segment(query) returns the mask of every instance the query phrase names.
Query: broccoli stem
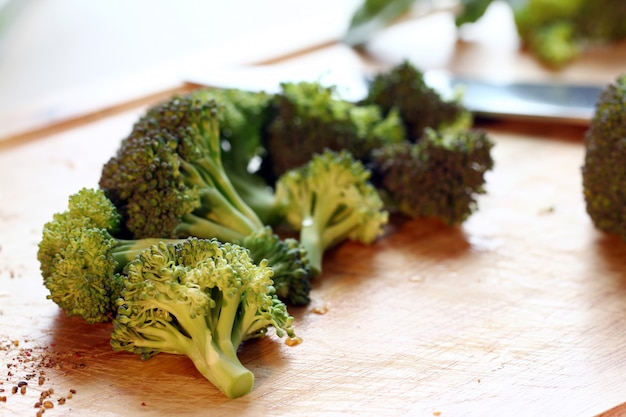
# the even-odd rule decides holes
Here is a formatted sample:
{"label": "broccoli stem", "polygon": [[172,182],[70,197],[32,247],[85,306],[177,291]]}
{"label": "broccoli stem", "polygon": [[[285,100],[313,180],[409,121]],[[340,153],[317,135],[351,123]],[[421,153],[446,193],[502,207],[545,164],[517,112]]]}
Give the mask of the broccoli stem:
{"label": "broccoli stem", "polygon": [[[207,317],[200,315],[190,315],[188,304],[171,301],[161,302],[155,298],[153,306],[173,315],[179,328],[167,320],[160,320],[160,327],[148,326],[134,329],[143,336],[134,341],[135,347],[152,349],[173,354],[182,354],[190,358],[197,370],[230,398],[235,398],[247,394],[254,388],[254,374],[241,363],[236,354],[236,349],[230,341],[230,332],[227,327],[228,323],[222,323],[223,318],[232,325],[231,319],[221,315],[225,313],[229,316],[233,316],[231,306],[220,310],[218,325],[221,329],[213,332],[207,326]],[[235,313],[238,308],[234,307]]]}
{"label": "broccoli stem", "polygon": [[232,242],[240,239],[253,232],[248,230],[236,231],[221,224],[193,214],[187,214],[182,217],[182,221],[176,228],[176,233],[181,236],[193,236],[210,239],[211,238],[215,238],[222,241]]}
{"label": "broccoli stem", "polygon": [[315,217],[309,215],[303,218],[301,225],[299,240],[306,251],[308,256],[311,269],[313,275],[319,275],[322,270],[322,261],[324,250],[322,232],[323,227],[321,223],[315,220]]}
{"label": "broccoli stem", "polygon": [[148,238],[143,238],[145,239],[129,240],[119,239],[116,247],[112,249],[111,254],[117,264],[115,270],[116,273],[121,273],[126,265],[140,253],[145,249],[160,242],[167,241],[175,243],[181,241],[176,239]]}

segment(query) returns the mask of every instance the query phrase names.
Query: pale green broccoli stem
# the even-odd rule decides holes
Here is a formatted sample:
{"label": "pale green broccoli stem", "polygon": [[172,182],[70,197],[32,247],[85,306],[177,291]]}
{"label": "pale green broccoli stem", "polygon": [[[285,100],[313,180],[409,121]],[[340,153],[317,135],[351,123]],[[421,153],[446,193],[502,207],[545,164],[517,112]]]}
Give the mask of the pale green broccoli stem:
{"label": "pale green broccoli stem", "polygon": [[246,231],[249,229],[243,229],[240,231],[236,231],[232,229],[211,221],[205,218],[192,214],[187,214],[182,217],[182,222],[177,226],[175,231],[177,235],[184,236],[193,236],[205,238],[215,238],[222,241],[230,242],[239,240],[253,232],[254,231]]}
{"label": "pale green broccoli stem", "polygon": [[315,203],[312,212],[308,212],[304,215],[301,223],[300,236],[300,241],[307,253],[313,274],[318,275],[322,270],[323,256],[326,249],[336,244],[344,238],[345,238],[351,229],[358,225],[355,210],[343,209],[351,212],[348,217],[337,219],[334,218],[340,209],[347,206],[341,203],[337,204],[336,200],[332,199],[332,204],[324,204],[324,200],[315,199]]}
{"label": "pale green broccoli stem", "polygon": [[[257,215],[243,200],[235,190],[233,185],[210,160],[202,159],[195,163],[203,169],[201,169],[181,159],[181,166],[188,176],[188,183],[198,187],[203,207],[209,208],[206,219],[217,227],[211,229],[209,224],[191,220],[191,224],[201,228],[195,231],[191,228],[186,229],[182,224],[183,230],[194,231],[194,236],[200,236],[209,238],[214,237],[227,240],[226,236],[215,234],[219,231],[224,232],[228,227],[241,234],[240,238],[262,228],[264,225]],[[213,223],[212,220],[217,220],[227,228],[218,229],[218,223]],[[202,226],[207,228],[206,233],[202,233]]]}
{"label": "pale green broccoli stem", "polygon": [[[254,388],[254,374],[240,363],[232,343],[227,343],[225,336],[219,336],[220,333],[225,332],[230,335],[227,328],[228,323],[222,325],[221,331],[216,331],[219,340],[215,340],[214,336],[207,324],[207,318],[202,315],[191,316],[188,305],[183,303],[169,302],[161,303],[155,299],[152,307],[169,312],[176,317],[178,325],[183,328],[188,337],[168,321],[164,320],[160,321],[160,327],[149,326],[135,329],[142,337],[133,342],[136,347],[156,350],[173,354],[181,354],[189,357],[198,371],[208,380],[221,390],[228,398],[235,398],[247,394]],[[230,317],[229,309],[220,309],[219,323],[222,324],[222,314],[227,313]]]}
{"label": "pale green broccoli stem", "polygon": [[120,273],[127,264],[145,249],[160,242],[169,242],[176,243],[181,241],[177,239],[146,238],[144,239],[132,240],[128,240],[118,239],[116,247],[111,250],[111,255],[116,263],[115,273]]}

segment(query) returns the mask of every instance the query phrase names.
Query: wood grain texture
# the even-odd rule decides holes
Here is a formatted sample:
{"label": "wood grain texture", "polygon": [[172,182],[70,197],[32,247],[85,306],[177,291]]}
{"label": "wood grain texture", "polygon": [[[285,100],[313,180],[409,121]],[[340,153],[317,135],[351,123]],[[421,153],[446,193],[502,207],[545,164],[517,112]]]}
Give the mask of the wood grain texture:
{"label": "wood grain texture", "polygon": [[[0,416],[35,416],[34,405],[43,391],[53,387],[55,404],[44,416],[253,416],[387,416],[593,416],[623,403],[626,395],[623,376],[626,371],[626,296],[625,243],[597,232],[586,215],[582,199],[580,169],[584,153],[581,129],[497,123],[483,125],[494,138],[495,169],[488,176],[487,194],[479,199],[480,210],[460,228],[450,228],[433,221],[394,219],[386,235],[372,246],[347,243],[326,254],[323,274],[314,283],[311,307],[292,309],[303,344],[291,348],[273,336],[244,344],[240,356],[257,377],[254,391],[241,399],[229,400],[199,375],[187,358],[162,354],[146,362],[131,354],[113,353],[109,346],[110,324],[88,325],[77,318],[69,318],[46,298],[35,255],[43,223],[66,206],[67,197],[82,186],[96,186],[102,164],[110,157],[143,109],[139,108],[3,150],[0,156],[0,388],[7,402],[0,402]],[[12,385],[44,371],[46,380],[40,387],[32,378],[25,394],[11,394]],[[55,401],[72,389],[77,392],[61,406]]]}

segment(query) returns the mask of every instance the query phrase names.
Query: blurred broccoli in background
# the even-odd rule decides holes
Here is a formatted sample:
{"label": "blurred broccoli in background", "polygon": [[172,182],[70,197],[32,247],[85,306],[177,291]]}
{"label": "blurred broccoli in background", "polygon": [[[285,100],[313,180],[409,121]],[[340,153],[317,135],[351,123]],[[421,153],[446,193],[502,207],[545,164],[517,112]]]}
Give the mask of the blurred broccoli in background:
{"label": "blurred broccoli in background", "polygon": [[585,157],[582,169],[583,189],[587,212],[597,228],[606,232],[620,236],[626,240],[626,82],[626,74],[620,76],[612,83],[607,86],[599,98],[593,118],[584,138],[585,152]]}
{"label": "blurred broccoli in background", "polygon": [[[626,38],[626,3],[622,0],[505,0],[512,8],[516,26],[523,45],[541,62],[549,67],[560,68],[577,58],[589,45],[611,43]],[[461,0],[462,10],[456,19],[457,25],[474,22],[480,18],[494,0]]]}
{"label": "blurred broccoli in background", "polygon": [[[459,9],[456,13],[456,25],[460,26],[467,23],[473,23],[480,19],[494,1],[505,1],[512,9],[515,22],[523,46],[541,62],[547,66],[558,69],[569,63],[580,55],[590,45],[612,43],[626,38],[626,2],[622,0],[459,0]],[[436,9],[436,0],[365,0],[352,16],[344,41],[349,45],[360,46],[368,40],[377,31],[391,24],[404,14],[408,13],[413,5],[417,4]]]}

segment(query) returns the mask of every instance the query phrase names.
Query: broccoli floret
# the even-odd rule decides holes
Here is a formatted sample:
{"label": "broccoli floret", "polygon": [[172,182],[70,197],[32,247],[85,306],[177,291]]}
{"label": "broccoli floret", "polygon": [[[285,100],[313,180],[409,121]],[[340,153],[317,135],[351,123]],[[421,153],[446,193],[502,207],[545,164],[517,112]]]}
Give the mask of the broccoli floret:
{"label": "broccoli floret", "polygon": [[397,112],[391,112],[383,117],[381,110],[376,106],[360,105],[337,98],[332,87],[326,87],[316,82],[299,82],[297,83],[282,83],[280,92],[276,94],[273,103],[274,115],[264,136],[263,144],[268,153],[263,161],[261,173],[269,182],[273,182],[286,171],[305,165],[314,154],[322,152],[326,149],[337,151],[346,149],[358,160],[366,160],[372,149],[387,143],[399,142],[405,139],[404,128]]}
{"label": "broccoli floret", "polygon": [[295,230],[299,231],[299,240],[306,250],[314,276],[321,273],[323,255],[326,250],[346,240],[358,241],[367,244],[372,242],[381,235],[388,220],[388,213],[383,208],[383,203],[377,191],[369,182],[370,172],[365,166],[345,150],[338,152],[327,150],[320,154],[315,154],[307,164],[287,172],[278,179],[276,186],[277,197],[285,200],[286,220]]}
{"label": "broccoli floret", "polygon": [[626,238],[626,166],[624,162],[626,158],[626,74],[620,76],[603,90],[597,102],[594,115],[584,137],[585,156],[582,171],[582,181],[586,210],[595,226],[600,230]]}
{"label": "broccoli floret", "polygon": [[120,216],[112,202],[99,190],[84,188],[69,197],[68,210],[54,214],[53,219],[45,224],[37,254],[45,286],[50,292],[48,297],[70,316],[80,316],[90,323],[109,321],[116,309],[115,300],[120,294],[122,283],[121,274],[125,265],[145,248],[155,243],[156,239],[123,240],[113,236],[119,229]]}
{"label": "broccoli floret", "polygon": [[223,108],[218,114],[220,135],[222,146],[222,163],[234,187],[247,204],[254,210],[264,224],[275,225],[281,221],[276,215],[281,211],[276,206],[277,202],[274,195],[272,185],[258,172],[265,153],[261,138],[272,115],[270,104],[274,96],[264,92],[256,92],[237,89],[227,89],[205,88],[190,93],[191,96],[204,102],[214,100]]}
{"label": "broccoli floret", "polygon": [[136,353],[147,359],[159,353],[181,354],[189,357],[201,374],[231,398],[242,396],[253,389],[255,375],[238,360],[237,350],[245,340],[264,336],[272,326],[278,337],[295,336],[292,326],[293,319],[286,307],[275,295],[272,289],[272,270],[265,261],[257,265],[253,263],[246,249],[238,245],[203,239],[190,238],[183,242],[175,244],[158,243],[147,249],[127,265],[122,296],[118,301],[118,310],[111,336],[111,344],[114,350]]}
{"label": "broccoli floret", "polygon": [[125,225],[135,238],[156,237],[171,238],[193,236],[231,241],[241,238],[265,226],[261,220],[237,192],[223,166],[218,122],[220,107],[213,101],[202,101],[189,96],[177,96],[149,110],[134,126],[130,135],[124,139],[116,154],[103,167],[99,184],[124,215]]}
{"label": "broccoli floret", "polygon": [[266,227],[261,230],[246,237],[237,243],[249,250],[252,261],[258,264],[265,258],[274,272],[272,277],[277,296],[283,301],[293,305],[301,306],[310,303],[310,298],[312,271],[306,251],[297,239],[291,238],[281,239],[270,227]]}
{"label": "broccoli floret", "polygon": [[389,70],[377,74],[372,81],[367,96],[362,103],[369,105],[377,105],[385,112],[399,111],[400,117],[405,126],[408,140],[415,142],[419,141],[423,135],[426,128],[431,128],[438,131],[470,128],[473,122],[472,114],[458,100],[447,100],[441,97],[438,92],[427,85],[424,79],[424,74],[408,61],[404,61]]}
{"label": "broccoli floret", "polygon": [[380,148],[373,153],[372,161],[373,181],[383,196],[388,208],[392,208],[412,218],[419,217],[435,217],[450,225],[461,223],[475,211],[477,204],[476,199],[477,195],[484,193],[485,173],[493,167],[491,152],[493,144],[485,132],[481,130],[469,130],[444,133],[427,128],[423,139],[416,144],[406,143]]}

